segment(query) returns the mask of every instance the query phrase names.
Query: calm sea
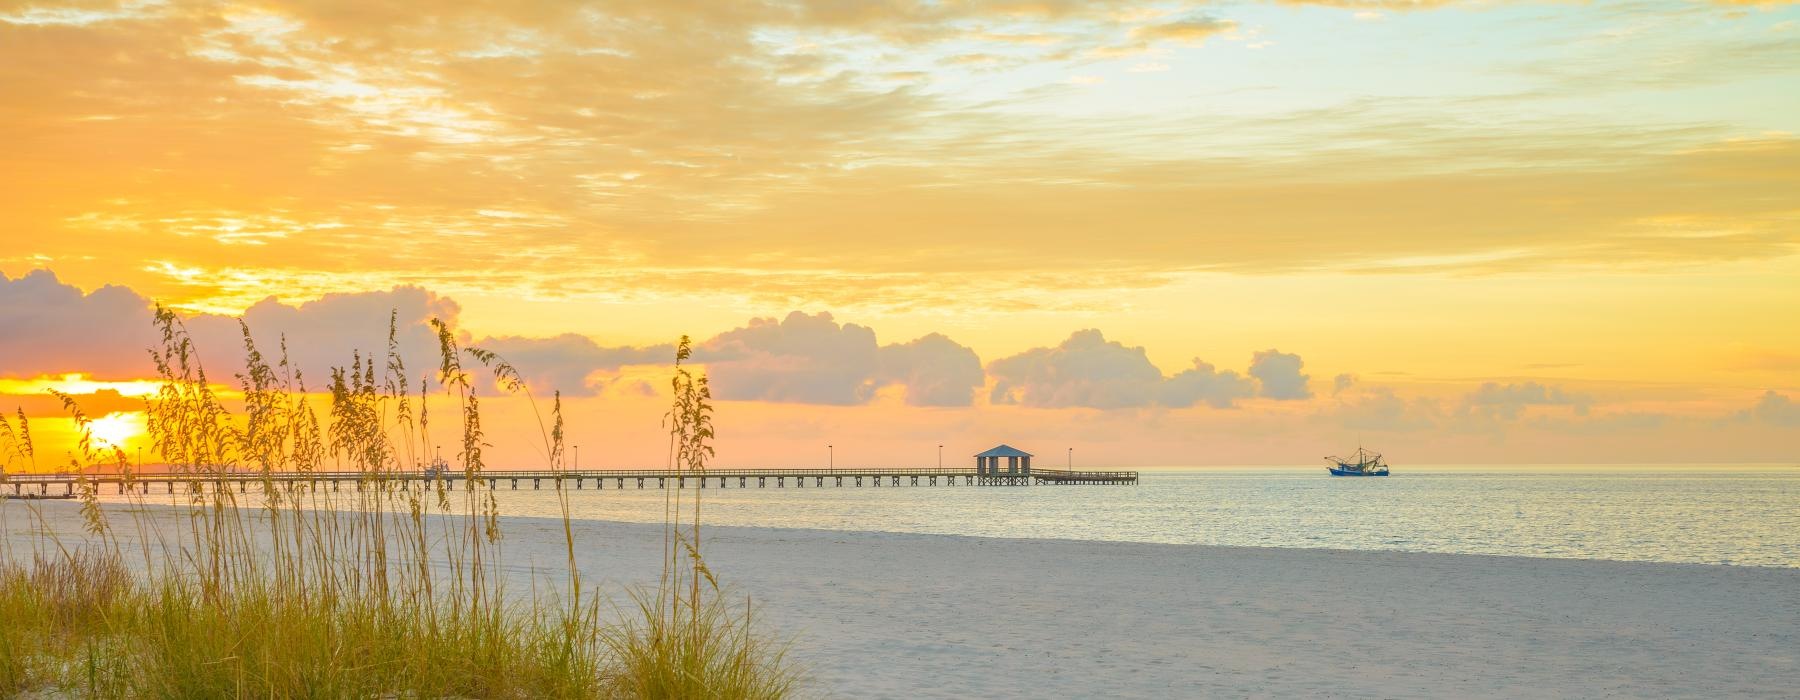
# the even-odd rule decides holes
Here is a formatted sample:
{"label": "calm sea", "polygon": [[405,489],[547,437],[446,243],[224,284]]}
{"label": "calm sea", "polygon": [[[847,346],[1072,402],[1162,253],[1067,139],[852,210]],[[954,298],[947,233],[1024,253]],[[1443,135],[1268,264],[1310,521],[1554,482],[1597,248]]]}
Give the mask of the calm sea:
{"label": "calm sea", "polygon": [[[1546,557],[1800,567],[1800,466],[1510,466],[1401,467],[1388,478],[1333,478],[1321,468],[1145,468],[1140,486],[978,488],[961,486],[843,487],[786,487],[705,489],[705,522],[722,525],[1189,544],[1470,553]],[[591,482],[584,491],[570,493],[575,518],[661,523],[663,492],[653,489],[593,490]],[[554,491],[507,490],[503,480],[498,502],[506,515],[557,516]]]}

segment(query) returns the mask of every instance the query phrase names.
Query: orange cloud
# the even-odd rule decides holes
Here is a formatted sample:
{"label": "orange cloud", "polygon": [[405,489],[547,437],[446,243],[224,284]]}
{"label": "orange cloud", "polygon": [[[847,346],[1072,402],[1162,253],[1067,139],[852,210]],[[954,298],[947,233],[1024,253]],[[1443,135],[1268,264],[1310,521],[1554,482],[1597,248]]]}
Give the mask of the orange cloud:
{"label": "orange cloud", "polygon": [[1238,26],[1236,22],[1203,15],[1200,15],[1165,23],[1140,26],[1131,32],[1134,37],[1148,41],[1167,40],[1191,44],[1197,44],[1213,36],[1234,30]]}
{"label": "orange cloud", "polygon": [[[143,411],[149,397],[124,395],[113,389],[103,389],[93,392],[68,394],[90,418],[102,418],[116,413]],[[70,415],[60,398],[45,392],[20,394],[8,392],[0,394],[0,408],[9,414],[21,410],[27,417],[66,418]]]}

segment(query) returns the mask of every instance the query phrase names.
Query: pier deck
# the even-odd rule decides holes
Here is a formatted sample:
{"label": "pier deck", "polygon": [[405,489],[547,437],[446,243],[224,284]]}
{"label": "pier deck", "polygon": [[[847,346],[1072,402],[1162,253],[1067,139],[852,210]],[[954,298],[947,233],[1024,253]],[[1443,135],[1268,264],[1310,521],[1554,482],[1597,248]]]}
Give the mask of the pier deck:
{"label": "pier deck", "polygon": [[[266,480],[282,488],[341,491],[347,483],[356,491],[380,482],[405,488],[417,483],[441,482],[444,487],[518,489],[523,481],[529,489],[558,488],[585,490],[664,488],[766,488],[936,486],[1137,485],[1137,471],[1081,471],[1038,469],[1016,472],[982,473],[975,469],[941,468],[741,468],[737,469],[710,469],[702,473],[657,469],[611,470],[488,470],[472,481],[459,471],[430,474],[419,472],[298,472],[201,474],[157,473],[131,475],[99,474],[81,477],[107,491],[125,492],[128,486],[144,494],[155,490],[173,494],[179,485],[185,493],[232,487],[241,492]],[[19,496],[73,493],[81,478],[66,474],[12,474],[0,479],[0,493]]]}

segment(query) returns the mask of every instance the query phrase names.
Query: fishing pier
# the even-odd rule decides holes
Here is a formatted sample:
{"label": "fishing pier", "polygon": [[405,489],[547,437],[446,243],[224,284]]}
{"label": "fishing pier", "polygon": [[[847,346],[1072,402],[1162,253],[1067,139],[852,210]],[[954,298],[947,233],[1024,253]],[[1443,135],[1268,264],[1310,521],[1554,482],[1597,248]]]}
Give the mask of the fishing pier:
{"label": "fishing pier", "polygon": [[1136,471],[1085,471],[1032,468],[1030,454],[1003,445],[977,455],[974,468],[751,468],[692,470],[648,469],[555,470],[489,470],[473,475],[447,468],[412,471],[348,472],[272,472],[242,471],[186,473],[102,474],[14,474],[0,479],[0,492],[22,497],[72,495],[83,481],[104,491],[152,493],[153,489],[172,494],[228,490],[249,493],[253,485],[263,484],[289,491],[361,491],[373,488],[520,489],[522,484],[529,489],[605,490],[687,488],[790,488],[935,486],[1136,485],[1140,477]]}
{"label": "fishing pier", "polygon": [[386,484],[396,488],[439,487],[448,489],[481,487],[498,490],[539,489],[604,490],[683,488],[790,488],[943,486],[1122,485],[1136,485],[1139,475],[1133,471],[1080,471],[1035,469],[1027,473],[983,473],[973,469],[941,468],[885,468],[781,469],[754,468],[746,469],[714,469],[703,472],[668,470],[627,470],[544,471],[486,470],[470,480],[464,472],[291,472],[165,473],[122,475],[13,474],[0,483],[0,489],[12,496],[72,495],[82,480],[108,492],[127,493],[127,488],[142,493],[201,493],[227,489],[247,493],[263,482],[288,491],[360,491]]}

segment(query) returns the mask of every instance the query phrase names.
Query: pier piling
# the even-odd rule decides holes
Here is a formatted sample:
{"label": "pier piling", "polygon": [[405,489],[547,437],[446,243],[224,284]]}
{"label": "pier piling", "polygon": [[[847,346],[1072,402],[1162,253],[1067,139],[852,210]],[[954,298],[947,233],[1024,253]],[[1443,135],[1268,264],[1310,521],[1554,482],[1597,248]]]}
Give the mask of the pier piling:
{"label": "pier piling", "polygon": [[[1127,471],[1082,471],[1039,469],[999,472],[970,469],[841,468],[825,469],[715,469],[702,476],[675,470],[596,470],[584,472],[542,471],[495,471],[482,475],[489,489],[496,491],[502,478],[516,491],[521,479],[531,479],[533,490],[541,490],[543,479],[553,480],[555,488],[562,490],[572,478],[575,490],[585,490],[584,480],[593,478],[596,491],[604,489],[605,478],[614,479],[616,488],[623,490],[632,479],[640,490],[653,485],[646,483],[654,478],[654,488],[688,488],[688,477],[699,478],[698,488],[707,488],[709,478],[718,477],[717,488],[728,488],[732,479],[737,481],[736,488],[746,488],[753,478],[758,488],[768,488],[768,479],[775,479],[775,488],[784,489],[790,477],[797,488],[805,488],[808,477],[821,489],[829,478],[834,487],[844,487],[847,478],[854,487],[879,487],[920,486],[954,485],[981,486],[1083,485],[1138,485],[1139,473]],[[86,478],[98,486],[114,485],[119,494],[131,493],[134,483],[143,494],[149,494],[152,482],[162,482],[166,494],[176,494],[178,484],[184,493],[205,494],[205,482],[212,481],[217,492],[225,492],[235,482],[240,493],[247,493],[251,482],[271,478],[274,486],[291,493],[319,492],[321,480],[328,482],[330,491],[341,492],[343,482],[351,481],[356,491],[363,491],[367,475],[353,472],[284,473],[271,476],[252,472],[205,475],[171,474],[99,475],[39,474],[12,474],[6,477],[14,495],[21,495],[35,483],[38,495],[49,495],[51,484],[62,484],[65,494],[74,494],[77,479]],[[456,488],[456,474],[422,473],[384,474],[378,482],[408,493],[414,488]],[[480,479],[463,479],[464,489],[474,491]]]}

